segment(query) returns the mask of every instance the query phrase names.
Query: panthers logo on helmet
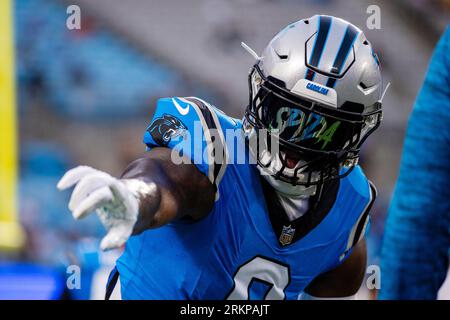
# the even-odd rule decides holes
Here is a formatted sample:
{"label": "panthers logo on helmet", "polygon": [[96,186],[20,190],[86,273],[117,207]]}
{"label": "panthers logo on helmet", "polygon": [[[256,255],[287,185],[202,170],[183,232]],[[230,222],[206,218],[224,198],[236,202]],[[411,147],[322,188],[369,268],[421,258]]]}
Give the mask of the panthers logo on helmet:
{"label": "panthers logo on helmet", "polygon": [[147,130],[155,142],[162,147],[166,147],[170,142],[174,138],[182,135],[187,128],[179,119],[171,115],[167,114],[163,114],[163,116],[154,120]]}

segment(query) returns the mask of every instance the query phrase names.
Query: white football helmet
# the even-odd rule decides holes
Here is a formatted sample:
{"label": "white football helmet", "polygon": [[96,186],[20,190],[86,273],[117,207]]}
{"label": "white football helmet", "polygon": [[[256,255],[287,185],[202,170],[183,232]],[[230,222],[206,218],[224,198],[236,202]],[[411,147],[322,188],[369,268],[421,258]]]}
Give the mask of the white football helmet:
{"label": "white football helmet", "polygon": [[272,153],[272,147],[268,140],[264,142],[265,148],[250,148],[251,154],[256,158],[258,168],[271,185],[279,191],[289,195],[313,195],[316,191],[316,187],[332,179],[337,179],[348,175],[357,162],[361,144],[379,125],[382,118],[382,82],[379,59],[361,30],[345,20],[325,15],[318,15],[290,24],[273,38],[253,67],[249,76],[250,100],[244,118],[244,132],[249,136],[256,135],[257,130],[266,129],[271,137],[275,136],[279,142],[279,151]]}

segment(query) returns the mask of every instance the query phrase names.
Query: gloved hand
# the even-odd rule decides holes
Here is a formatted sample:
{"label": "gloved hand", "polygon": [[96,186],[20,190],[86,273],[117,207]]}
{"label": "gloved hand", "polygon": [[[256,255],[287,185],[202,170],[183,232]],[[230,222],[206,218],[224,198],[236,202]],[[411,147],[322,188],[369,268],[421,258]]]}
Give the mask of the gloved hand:
{"label": "gloved hand", "polygon": [[100,246],[102,250],[106,250],[119,247],[125,243],[132,233],[135,224],[137,220],[139,209],[139,200],[133,191],[129,189],[124,181],[113,177],[106,173],[87,166],[80,166],[68,171],[57,184],[58,190],[64,190],[75,185],[68,207],[72,211],[74,219],[80,219],[86,216],[92,212],[96,211],[102,223],[107,230],[107,234],[102,240]]}

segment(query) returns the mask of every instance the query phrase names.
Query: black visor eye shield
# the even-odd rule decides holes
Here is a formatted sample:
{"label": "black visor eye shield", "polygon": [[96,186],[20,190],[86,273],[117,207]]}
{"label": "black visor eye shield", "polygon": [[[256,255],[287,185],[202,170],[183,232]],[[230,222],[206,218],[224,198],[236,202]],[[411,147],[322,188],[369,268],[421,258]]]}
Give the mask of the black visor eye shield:
{"label": "black visor eye shield", "polygon": [[[339,109],[327,106],[304,98],[294,94],[287,90],[282,83],[276,79],[266,78],[259,67],[255,65],[249,76],[250,99],[245,118],[256,129],[265,129],[270,134],[277,135],[281,150],[308,162],[306,166],[315,171],[327,171],[318,173],[326,179],[339,177],[339,167],[348,160],[357,158],[360,146],[367,137],[378,127],[381,120],[381,104],[375,106],[368,112],[364,112],[364,106],[351,103],[344,103]],[[258,85],[254,86],[254,77],[258,77]],[[294,182],[295,178],[289,177],[289,182]],[[284,176],[280,172],[279,177]],[[279,157],[283,160],[283,156]]]}

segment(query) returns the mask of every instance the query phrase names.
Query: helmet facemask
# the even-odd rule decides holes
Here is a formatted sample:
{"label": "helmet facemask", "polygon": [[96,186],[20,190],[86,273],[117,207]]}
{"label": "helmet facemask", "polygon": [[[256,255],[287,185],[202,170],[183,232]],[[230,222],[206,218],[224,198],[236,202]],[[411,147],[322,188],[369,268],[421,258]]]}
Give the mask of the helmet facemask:
{"label": "helmet facemask", "polygon": [[[365,139],[379,126],[381,119],[381,103],[377,103],[369,108],[355,103],[344,103],[339,109],[328,106],[297,95],[285,88],[284,83],[274,78],[265,77],[257,63],[249,74],[249,102],[244,119],[244,129],[247,133],[251,131],[267,131],[267,134],[256,134],[257,143],[258,149],[250,148],[260,170],[266,176],[292,186],[301,186],[308,188],[320,185],[328,181],[345,177],[349,174],[358,161],[359,148]],[[278,143],[277,149],[272,145],[274,140]]]}

